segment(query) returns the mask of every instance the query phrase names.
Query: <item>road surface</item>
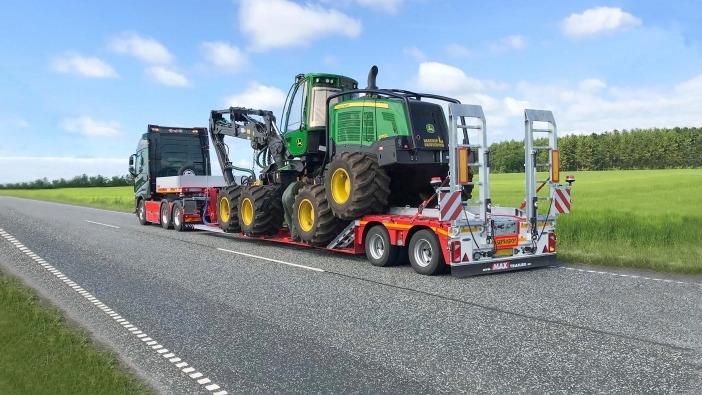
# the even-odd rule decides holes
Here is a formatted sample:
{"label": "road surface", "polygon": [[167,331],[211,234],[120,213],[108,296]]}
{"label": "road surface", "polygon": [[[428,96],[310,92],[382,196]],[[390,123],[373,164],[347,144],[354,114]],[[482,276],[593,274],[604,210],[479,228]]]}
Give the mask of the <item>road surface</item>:
{"label": "road surface", "polygon": [[358,393],[362,394],[589,393],[626,394],[699,393],[702,383],[702,277],[669,275],[571,265],[463,279],[419,276],[409,266],[374,268],[361,257],[237,238],[231,235],[202,232],[177,232],[154,225],[142,226],[129,214],[0,196],[0,269],[18,276],[119,355],[123,361],[163,394],[269,394],[273,393],[326,394]]}

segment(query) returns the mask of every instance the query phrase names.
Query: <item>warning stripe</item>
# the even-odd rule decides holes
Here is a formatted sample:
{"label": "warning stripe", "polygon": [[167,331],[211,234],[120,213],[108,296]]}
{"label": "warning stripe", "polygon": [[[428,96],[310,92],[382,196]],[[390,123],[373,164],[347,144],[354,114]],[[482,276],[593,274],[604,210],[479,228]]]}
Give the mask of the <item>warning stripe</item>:
{"label": "warning stripe", "polygon": [[566,189],[562,190],[560,189],[556,189],[554,195],[554,204],[555,208],[558,213],[570,213],[571,205],[570,190]]}
{"label": "warning stripe", "polygon": [[448,193],[441,193],[439,201],[440,211],[440,221],[448,221],[457,219],[460,217],[462,210],[461,200],[460,196],[460,192],[452,192]]}

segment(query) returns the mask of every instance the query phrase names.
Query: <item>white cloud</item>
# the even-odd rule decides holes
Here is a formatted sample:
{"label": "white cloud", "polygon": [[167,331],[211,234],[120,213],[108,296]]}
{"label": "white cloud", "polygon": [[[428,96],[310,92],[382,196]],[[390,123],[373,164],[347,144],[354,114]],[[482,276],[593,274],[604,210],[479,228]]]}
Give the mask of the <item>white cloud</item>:
{"label": "white cloud", "polygon": [[234,47],[224,42],[206,42],[201,44],[202,51],[206,59],[215,65],[223,69],[230,71],[239,71],[243,69],[247,66],[248,62],[247,56],[238,47]]}
{"label": "white cloud", "polygon": [[444,94],[467,93],[475,93],[484,90],[484,84],[480,81],[474,78],[469,77],[460,69],[456,67],[436,62],[424,62],[419,65],[419,69],[417,77],[417,85],[422,89],[428,92],[443,92]]}
{"label": "white cloud", "polygon": [[115,52],[132,56],[146,63],[153,64],[167,64],[173,61],[174,57],[163,45],[153,38],[144,38],[133,32],[125,32],[120,36],[112,40],[109,45],[110,49]]}
{"label": "white cloud", "polygon": [[69,73],[82,75],[87,77],[98,78],[105,78],[118,77],[118,75],[114,69],[106,62],[96,57],[86,57],[76,53],[67,53],[62,56],[53,60],[50,65],[51,69],[56,72],[63,73]]}
{"label": "white cloud", "polygon": [[127,158],[92,158],[58,157],[0,156],[0,167],[4,170],[0,178],[0,184],[23,182],[29,182],[46,177],[50,181],[62,178],[70,179],[78,175],[86,174],[90,176],[102,175],[107,177],[127,175],[128,162]]}
{"label": "white cloud", "polygon": [[423,62],[427,60],[427,56],[420,50],[416,47],[410,47],[412,48],[407,48],[403,49],[403,55],[407,56],[412,58],[418,62]]}
{"label": "white cloud", "polygon": [[122,134],[119,129],[121,125],[115,121],[96,121],[86,115],[81,117],[73,118],[66,118],[61,122],[60,127],[65,130],[74,133],[78,133],[85,136],[92,137],[103,137],[118,136]]}
{"label": "white cloud", "polygon": [[642,26],[642,21],[638,18],[629,13],[625,12],[620,8],[608,7],[595,7],[587,10],[579,14],[574,13],[562,20],[561,26],[565,35],[574,38],[578,38],[595,35],[602,32],[611,31],[632,27]]}
{"label": "white cloud", "polygon": [[146,73],[153,78],[159,83],[167,86],[178,87],[186,87],[190,85],[190,83],[187,78],[183,75],[167,68],[162,66],[154,66],[147,69]]}
{"label": "white cloud", "polygon": [[397,12],[404,1],[405,0],[381,0],[383,1],[375,0],[356,0],[359,5],[390,14],[393,14]]}
{"label": "white cloud", "polygon": [[320,6],[307,3],[303,5],[287,0],[242,0],[239,12],[239,22],[240,30],[251,39],[250,50],[261,52],[275,48],[309,45],[313,40],[334,35],[340,35],[348,37],[357,37],[361,31],[361,22],[333,9],[324,9]]}
{"label": "white cloud", "polygon": [[225,106],[242,107],[272,111],[278,117],[282,116],[281,112],[286,96],[284,92],[277,88],[262,85],[256,82],[252,82],[244,92],[227,97],[225,100]]}
{"label": "white cloud", "polygon": [[472,55],[472,51],[465,47],[458,44],[450,44],[445,47],[446,52],[451,56],[458,57],[465,57],[471,55]]}
{"label": "white cloud", "polygon": [[527,45],[527,41],[525,37],[518,35],[513,35],[500,38],[497,43],[490,44],[488,47],[492,52],[504,52],[508,50],[519,50],[524,49]]}

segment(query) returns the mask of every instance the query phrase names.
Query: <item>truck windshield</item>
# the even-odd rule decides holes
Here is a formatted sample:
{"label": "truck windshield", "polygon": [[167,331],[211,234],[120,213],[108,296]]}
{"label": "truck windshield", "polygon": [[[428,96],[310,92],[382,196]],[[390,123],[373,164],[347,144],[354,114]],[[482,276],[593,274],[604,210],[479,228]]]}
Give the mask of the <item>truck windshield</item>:
{"label": "truck windshield", "polygon": [[157,156],[156,165],[156,173],[160,176],[172,176],[179,175],[179,171],[185,167],[190,167],[197,175],[206,175],[205,163],[201,146],[198,138],[190,135],[161,135]]}

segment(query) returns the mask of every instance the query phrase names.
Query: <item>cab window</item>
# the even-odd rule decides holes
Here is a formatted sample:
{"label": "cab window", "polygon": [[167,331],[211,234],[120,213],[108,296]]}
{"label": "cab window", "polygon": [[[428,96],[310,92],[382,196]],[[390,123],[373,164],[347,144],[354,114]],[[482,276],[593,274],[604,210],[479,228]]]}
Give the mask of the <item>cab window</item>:
{"label": "cab window", "polygon": [[[324,127],[326,122],[327,113],[328,113],[326,104],[328,97],[342,91],[340,89],[323,87],[315,87],[312,91],[312,107],[311,112],[310,127]],[[332,105],[339,102],[340,97],[337,97],[331,100],[330,105]]]}

